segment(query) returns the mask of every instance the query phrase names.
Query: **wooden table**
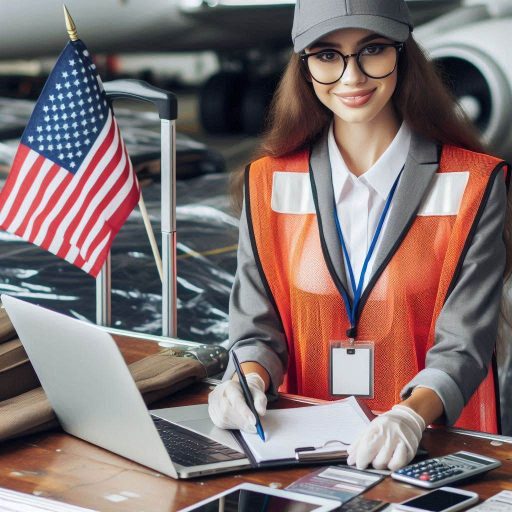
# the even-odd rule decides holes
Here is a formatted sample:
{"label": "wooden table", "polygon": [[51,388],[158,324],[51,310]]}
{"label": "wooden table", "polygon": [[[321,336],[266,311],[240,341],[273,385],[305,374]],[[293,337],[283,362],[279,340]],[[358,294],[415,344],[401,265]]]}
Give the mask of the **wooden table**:
{"label": "wooden table", "polygon": [[[313,470],[313,466],[269,471],[248,471],[190,480],[174,480],[60,431],[54,431],[9,442],[0,447],[0,486],[42,496],[101,511],[146,512],[164,512],[174,511],[243,482],[250,482],[265,485],[272,484],[283,488],[298,478]],[[484,499],[504,489],[512,490],[512,444],[492,442],[488,440],[447,432],[443,428],[425,432],[423,444],[432,456],[440,455],[463,449],[498,458],[503,462],[502,467],[488,473],[474,482],[462,487],[475,491]],[[417,488],[386,478],[383,482],[368,492],[365,496],[390,502],[398,502],[423,492]],[[206,402],[210,386],[204,383],[198,383],[170,398],[153,405],[154,408],[202,403]],[[159,350],[157,344],[125,339],[117,339],[127,361],[131,362]],[[297,406],[297,399],[282,399],[278,406]]]}

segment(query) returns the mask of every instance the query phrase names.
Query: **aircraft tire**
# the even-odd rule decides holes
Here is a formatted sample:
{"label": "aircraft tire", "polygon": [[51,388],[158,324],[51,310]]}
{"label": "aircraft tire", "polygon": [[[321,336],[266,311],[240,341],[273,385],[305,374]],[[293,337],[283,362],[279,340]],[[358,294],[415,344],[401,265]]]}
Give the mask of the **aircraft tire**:
{"label": "aircraft tire", "polygon": [[263,77],[254,81],[247,86],[244,92],[241,103],[241,117],[242,131],[248,135],[258,135],[263,131],[269,106],[276,87],[277,81],[274,77]]}
{"label": "aircraft tire", "polygon": [[214,134],[226,134],[233,133],[241,129],[240,115],[240,105],[242,94],[245,89],[245,76],[241,73],[225,72],[221,72],[214,75],[205,83],[200,92],[200,119],[203,129],[209,133]]}

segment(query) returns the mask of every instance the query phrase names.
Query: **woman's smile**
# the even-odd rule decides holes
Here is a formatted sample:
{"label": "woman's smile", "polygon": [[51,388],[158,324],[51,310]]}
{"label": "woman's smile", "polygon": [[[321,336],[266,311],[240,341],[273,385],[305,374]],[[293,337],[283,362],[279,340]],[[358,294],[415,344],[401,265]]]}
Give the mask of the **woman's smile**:
{"label": "woman's smile", "polygon": [[357,91],[345,93],[333,93],[343,104],[349,107],[357,108],[363,106],[369,102],[373,95],[376,89],[375,89],[361,91]]}

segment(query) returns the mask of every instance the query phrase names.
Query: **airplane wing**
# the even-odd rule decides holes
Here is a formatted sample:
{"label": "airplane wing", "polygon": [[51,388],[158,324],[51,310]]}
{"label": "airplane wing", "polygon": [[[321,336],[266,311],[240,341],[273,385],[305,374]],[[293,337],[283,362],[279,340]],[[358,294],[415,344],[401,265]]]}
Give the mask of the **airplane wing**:
{"label": "airplane wing", "polygon": [[[246,51],[252,48],[285,48],[291,46],[290,36],[295,0],[150,0],[101,0],[86,2],[82,0],[67,0],[67,5],[76,23],[79,35],[94,53],[167,52],[204,51],[229,52]],[[20,0],[16,2],[0,0],[0,59],[34,58],[55,55],[60,52],[67,40],[62,10],[61,0]],[[460,5],[460,0],[410,0],[409,5],[416,23],[422,23]]]}

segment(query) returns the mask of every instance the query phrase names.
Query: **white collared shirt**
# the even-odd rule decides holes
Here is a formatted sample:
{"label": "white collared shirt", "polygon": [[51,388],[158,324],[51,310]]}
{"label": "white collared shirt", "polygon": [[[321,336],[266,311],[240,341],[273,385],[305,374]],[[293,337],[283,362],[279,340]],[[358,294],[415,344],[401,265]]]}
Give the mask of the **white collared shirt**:
{"label": "white collared shirt", "polygon": [[[351,173],[343,159],[335,140],[332,123],[328,135],[328,144],[331,167],[334,196],[336,203],[338,217],[349,257],[353,268],[354,276],[357,286],[363,265],[387,199],[393,185],[404,165],[409,151],[411,136],[410,130],[404,122],[393,140],[386,150],[372,167],[359,177]],[[381,243],[393,205],[391,205],[366,272],[363,288],[368,284],[373,272],[373,265]],[[348,293],[353,296],[348,269],[347,274]],[[348,268],[345,260],[345,268]]]}

